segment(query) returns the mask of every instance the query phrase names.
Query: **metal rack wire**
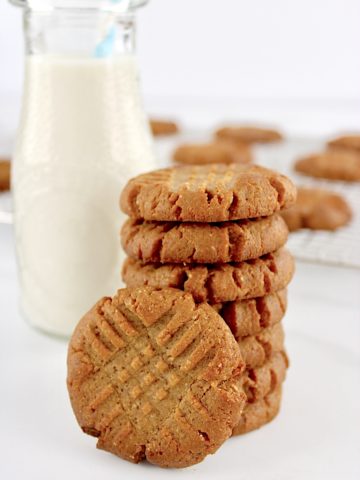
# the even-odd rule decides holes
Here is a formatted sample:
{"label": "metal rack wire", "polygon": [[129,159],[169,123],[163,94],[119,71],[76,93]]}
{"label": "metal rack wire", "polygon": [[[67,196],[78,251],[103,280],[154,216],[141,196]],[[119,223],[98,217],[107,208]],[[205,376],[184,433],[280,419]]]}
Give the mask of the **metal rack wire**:
{"label": "metal rack wire", "polygon": [[[255,162],[277,170],[291,177],[298,186],[312,186],[332,190],[342,195],[349,203],[353,212],[353,218],[350,224],[333,232],[304,230],[292,233],[288,242],[288,246],[296,258],[307,261],[360,268],[360,183],[355,183],[320,180],[298,175],[292,169],[294,161],[301,155],[321,150],[325,144],[322,139],[300,138],[285,141],[278,144],[260,146],[255,148]],[[177,144],[187,141],[203,141],[211,136],[205,132],[190,131],[182,135],[164,141],[157,142],[157,150],[160,165],[165,166],[171,164],[171,152]],[[8,193],[0,195],[0,211],[5,212],[0,214],[0,223],[11,223],[11,197]]]}
{"label": "metal rack wire", "polygon": [[[350,224],[333,232],[304,230],[291,233],[289,237],[288,246],[296,258],[307,261],[360,268],[360,183],[354,183],[316,179],[299,175],[293,170],[293,165],[296,160],[303,155],[321,151],[324,147],[326,139],[307,137],[309,138],[290,138],[283,142],[257,146],[254,150],[255,162],[281,172],[293,179],[297,186],[307,186],[327,189],[341,194],[349,203],[353,212],[353,218]],[[196,142],[207,141],[212,137],[210,132],[190,130],[178,136],[157,141],[157,151],[162,166],[168,166],[171,162],[171,153],[175,146],[183,142]]]}
{"label": "metal rack wire", "polygon": [[291,233],[288,242],[288,246],[296,258],[307,261],[360,268],[360,183],[355,183],[315,179],[296,174],[292,168],[295,160],[302,155],[318,151],[324,148],[324,141],[317,139],[305,138],[301,139],[291,139],[281,144],[269,147],[263,146],[256,148],[257,162],[278,170],[291,177],[298,186],[303,186],[327,189],[340,194],[347,200],[353,212],[353,217],[350,224],[333,232],[305,230]]}

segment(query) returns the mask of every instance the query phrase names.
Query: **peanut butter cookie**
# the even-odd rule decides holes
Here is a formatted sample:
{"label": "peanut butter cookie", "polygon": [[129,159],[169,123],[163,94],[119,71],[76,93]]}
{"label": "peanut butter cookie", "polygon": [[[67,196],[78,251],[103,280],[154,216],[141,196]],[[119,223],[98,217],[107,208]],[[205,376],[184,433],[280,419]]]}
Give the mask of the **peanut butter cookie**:
{"label": "peanut butter cookie", "polygon": [[310,155],[299,160],[295,164],[295,170],[298,172],[308,176],[333,180],[352,181],[360,181],[360,153],[348,150],[338,150],[334,149],[323,153]]}
{"label": "peanut butter cookie", "polygon": [[281,384],[280,386],[263,398],[253,403],[248,403],[244,409],[240,422],[233,430],[233,435],[240,435],[257,429],[273,420],[279,412],[281,403],[282,391]]}
{"label": "peanut butter cookie", "polygon": [[352,214],[350,207],[343,197],[335,193],[330,191],[312,188],[298,188],[298,197],[295,205],[287,210],[280,212],[290,231],[298,230],[303,228],[307,228],[315,230],[335,230],[340,227],[346,225],[351,220]]}
{"label": "peanut butter cookie", "polygon": [[276,142],[282,140],[283,138],[282,134],[276,130],[257,127],[251,126],[226,126],[217,130],[215,133],[216,138],[220,139],[224,139],[237,142],[250,143],[265,143]]}
{"label": "peanut butter cookie", "polygon": [[112,298],[103,298],[82,318],[71,339],[68,354],[68,372],[67,383],[73,409],[79,424],[83,431],[98,438],[97,446],[132,462],[145,460],[163,467],[185,467],[200,462],[207,455],[215,452],[230,435],[234,427],[239,421],[246,397],[241,387],[244,364],[236,341],[221,317],[207,304],[196,305],[191,295],[174,289],[157,290],[149,287],[121,290]]}
{"label": "peanut butter cookie", "polygon": [[288,178],[280,174],[259,166],[251,165],[228,165],[215,164],[200,166],[187,166],[164,169],[140,175],[130,180],[125,187],[121,195],[120,204],[123,212],[136,219],[143,219],[148,221],[219,222],[230,220],[236,220],[271,215],[282,208],[287,208],[294,204],[296,199],[296,188]]}
{"label": "peanut butter cookie", "polygon": [[285,244],[288,236],[288,229],[284,220],[278,215],[256,219],[214,224],[197,223],[151,222],[129,219],[124,225],[121,232],[121,239],[124,250],[131,258],[143,261],[145,263],[215,263],[238,262],[255,258],[279,249]]}
{"label": "peanut butter cookie", "polygon": [[253,403],[264,398],[264,397],[268,395],[284,382],[289,364],[288,358],[285,351],[280,351],[271,355],[270,359],[261,366],[256,368],[247,368],[243,376],[242,385],[247,397],[247,403]]}
{"label": "peanut butter cookie", "polygon": [[176,134],[179,130],[178,125],[173,121],[167,120],[151,119],[150,122],[150,127],[152,132],[154,136],[160,136]]}
{"label": "peanut butter cookie", "polygon": [[284,332],[282,324],[278,322],[278,324],[263,330],[258,334],[240,339],[238,342],[242,356],[247,368],[255,368],[260,366],[270,359],[272,355],[283,350],[284,350]]}
{"label": "peanut butter cookie", "polygon": [[294,272],[294,261],[292,256],[287,250],[283,248],[273,253],[268,254],[260,258],[239,263],[214,265],[153,264],[147,264],[131,259],[125,261],[122,274],[125,284],[130,287],[137,287],[143,285],[147,285],[159,288],[166,288],[171,287],[178,288],[192,294],[197,302],[207,301],[211,304],[241,300],[259,297],[284,289],[290,281]]}
{"label": "peanut butter cookie", "polygon": [[252,155],[250,147],[246,144],[235,143],[227,141],[216,141],[216,142],[201,144],[185,144],[177,147],[173,154],[173,160],[181,164],[194,165],[201,165],[219,163],[226,164],[237,163],[244,164],[252,162]]}
{"label": "peanut butter cookie", "polygon": [[331,148],[351,150],[356,151],[360,154],[360,134],[349,134],[351,135],[346,135],[338,137],[328,142],[328,146]]}
{"label": "peanut butter cookie", "polygon": [[287,308],[287,291],[284,289],[265,296],[247,300],[231,302],[217,305],[217,310],[228,325],[236,339],[238,340],[245,336],[258,334],[264,329],[273,326],[282,320]]}
{"label": "peanut butter cookie", "polygon": [[11,171],[10,161],[4,159],[0,159],[0,191],[6,191],[10,190],[10,169]]}

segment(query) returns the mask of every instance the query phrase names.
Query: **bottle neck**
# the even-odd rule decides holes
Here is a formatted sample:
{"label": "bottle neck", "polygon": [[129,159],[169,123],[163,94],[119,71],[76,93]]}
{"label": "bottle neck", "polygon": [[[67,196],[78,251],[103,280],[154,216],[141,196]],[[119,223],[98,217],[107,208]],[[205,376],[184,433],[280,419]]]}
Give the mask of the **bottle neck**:
{"label": "bottle neck", "polygon": [[41,12],[28,9],[24,10],[24,26],[26,49],[27,55],[50,55],[89,58],[111,58],[126,54],[135,53],[135,34],[136,28],[134,12],[120,14],[95,10],[84,11],[83,9],[54,9],[50,12]]}

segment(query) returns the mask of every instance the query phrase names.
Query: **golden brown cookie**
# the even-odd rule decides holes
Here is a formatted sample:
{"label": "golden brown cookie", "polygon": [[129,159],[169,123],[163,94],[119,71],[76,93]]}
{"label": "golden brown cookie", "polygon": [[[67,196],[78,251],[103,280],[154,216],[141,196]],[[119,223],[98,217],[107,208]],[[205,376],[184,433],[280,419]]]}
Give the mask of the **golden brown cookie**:
{"label": "golden brown cookie", "polygon": [[148,263],[218,263],[237,262],[255,258],[279,249],[285,244],[288,236],[288,227],[282,218],[277,214],[269,217],[216,224],[194,223],[156,222],[146,222],[142,220],[129,219],[124,225],[121,232],[122,245],[126,253],[132,258]]}
{"label": "golden brown cookie", "polygon": [[128,287],[134,287],[145,285],[161,288],[173,287],[183,290],[192,294],[197,302],[202,302],[206,301],[212,304],[241,300],[259,297],[278,291],[286,287],[292,278],[294,271],[294,261],[292,256],[287,250],[283,248],[273,253],[268,254],[260,258],[239,263],[214,265],[148,264],[144,264],[129,258],[124,263],[122,275],[125,283]]}
{"label": "golden brown cookie", "polygon": [[247,300],[231,302],[218,305],[217,310],[228,325],[236,339],[238,340],[245,336],[258,334],[264,329],[273,326],[282,320],[287,308],[287,291],[284,289],[265,296]]}
{"label": "golden brown cookie", "polygon": [[264,364],[274,354],[283,350],[284,350],[284,332],[282,324],[280,323],[266,329],[255,335],[246,337],[238,341],[238,343],[242,356],[247,368],[255,368]]}
{"label": "golden brown cookie", "polygon": [[133,218],[150,221],[215,222],[244,219],[271,215],[282,208],[289,208],[296,201],[296,188],[288,178],[280,174],[259,166],[251,165],[228,165],[215,164],[200,166],[187,166],[164,169],[140,175],[130,180],[125,187],[121,195],[120,203],[122,211]]}
{"label": "golden brown cookie", "polygon": [[286,372],[289,365],[287,354],[283,351],[279,351],[271,356],[268,361],[261,366],[256,368],[248,368],[246,369],[242,379],[242,385],[247,397],[247,403],[253,403],[264,398],[267,395],[273,391],[284,382],[286,376]]}
{"label": "golden brown cookie", "polygon": [[328,146],[331,148],[351,150],[356,151],[360,153],[360,134],[349,134],[351,135],[346,135],[338,137],[328,142]]}
{"label": "golden brown cookie", "polygon": [[310,155],[298,160],[295,164],[295,170],[298,172],[308,176],[333,180],[354,181],[360,181],[360,154],[354,151],[338,150],[330,150],[323,153]]}
{"label": "golden brown cookie", "polygon": [[10,190],[10,175],[11,165],[9,160],[1,159],[0,160],[0,191],[6,191]]}
{"label": "golden brown cookie", "polygon": [[194,165],[201,165],[219,163],[225,164],[238,163],[242,164],[251,163],[252,159],[252,155],[250,147],[246,144],[235,143],[226,141],[218,141],[204,144],[184,144],[177,147],[173,154],[173,160],[181,164]]}
{"label": "golden brown cookie", "polygon": [[253,403],[248,403],[244,409],[240,422],[233,430],[233,436],[243,434],[257,429],[273,420],[279,412],[281,404],[282,391],[282,387],[281,385],[262,399],[260,399]]}
{"label": "golden brown cookie", "polygon": [[230,331],[219,315],[207,304],[196,305],[191,296],[175,289],[157,290],[144,287],[136,289],[120,289],[113,298],[103,298],[82,318],[71,339],[68,354],[68,372],[67,383],[73,409],[79,424],[83,431],[98,438],[97,446],[132,462],[138,462],[145,459],[162,467],[185,467],[199,462],[207,455],[215,452],[230,435],[234,427],[239,421],[246,397],[242,390],[240,381],[244,366],[238,346]]}
{"label": "golden brown cookie", "polygon": [[171,135],[177,133],[179,130],[178,125],[173,121],[167,120],[151,119],[150,122],[150,127],[152,132],[154,136]]}
{"label": "golden brown cookie", "polygon": [[299,229],[306,228],[317,230],[335,230],[340,227],[345,225],[351,220],[352,214],[350,207],[343,197],[333,192],[314,188],[298,188],[298,197],[295,205],[286,210],[281,213],[290,231],[294,231]]}
{"label": "golden brown cookie", "polygon": [[257,127],[249,126],[226,126],[217,130],[215,133],[216,138],[220,139],[224,139],[237,142],[250,143],[265,143],[276,142],[282,140],[283,138],[282,134],[276,130]]}

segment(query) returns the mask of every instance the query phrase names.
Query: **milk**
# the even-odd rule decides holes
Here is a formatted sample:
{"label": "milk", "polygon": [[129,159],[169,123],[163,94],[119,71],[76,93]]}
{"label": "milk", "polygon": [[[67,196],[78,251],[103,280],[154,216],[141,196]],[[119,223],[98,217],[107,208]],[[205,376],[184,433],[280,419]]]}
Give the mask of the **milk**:
{"label": "milk", "polygon": [[34,325],[53,334],[69,335],[82,315],[102,296],[111,295],[121,286],[120,271],[123,255],[120,244],[119,231],[124,218],[119,210],[119,193],[130,176],[155,168],[150,132],[140,98],[137,78],[138,74],[134,58],[128,54],[115,60],[70,58],[46,56],[31,56],[27,58],[23,105],[14,164],[13,178],[15,217],[15,230],[21,293],[21,306],[26,318]]}

